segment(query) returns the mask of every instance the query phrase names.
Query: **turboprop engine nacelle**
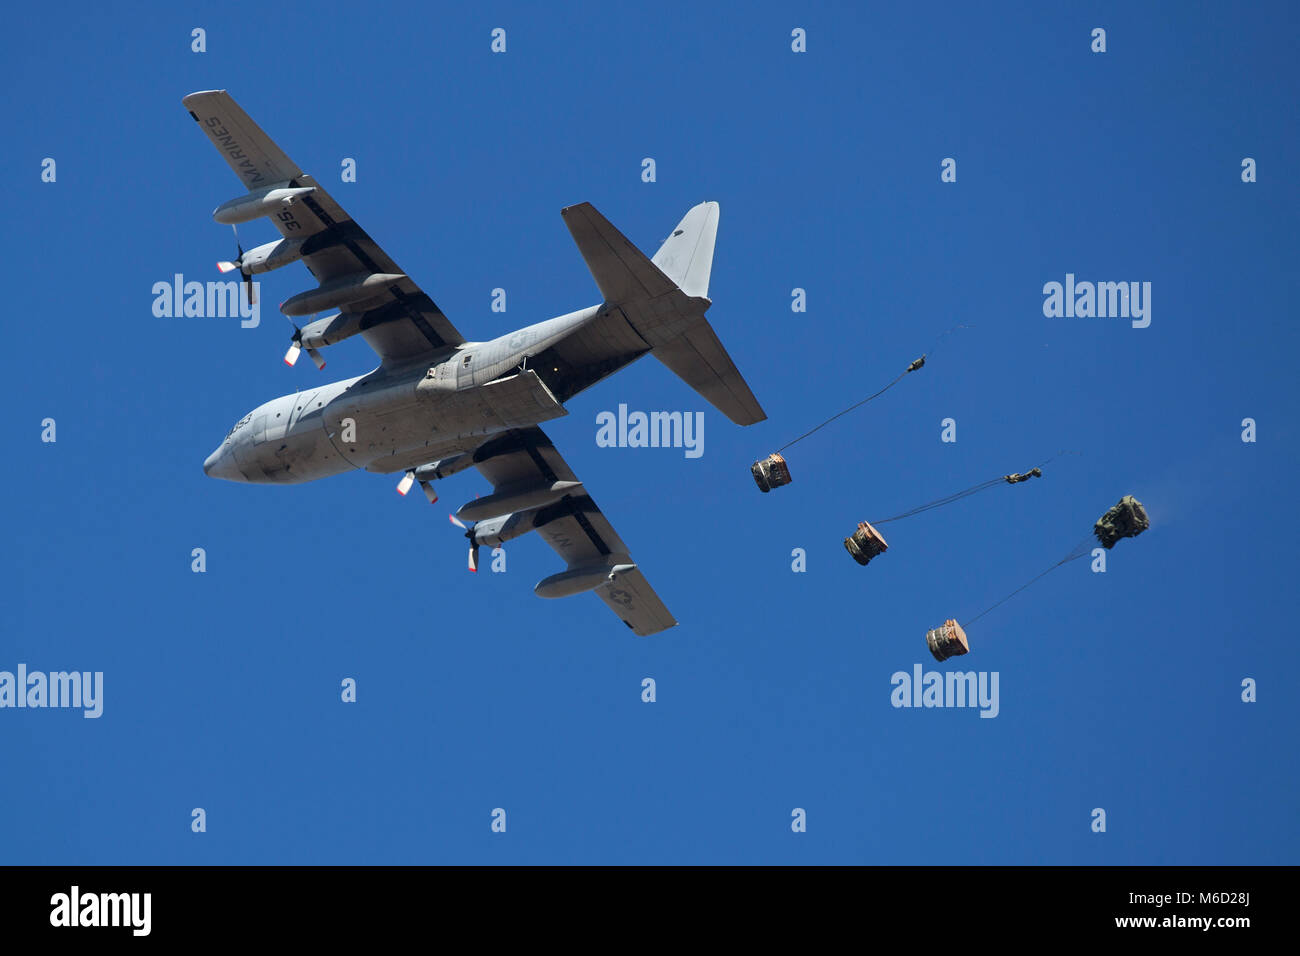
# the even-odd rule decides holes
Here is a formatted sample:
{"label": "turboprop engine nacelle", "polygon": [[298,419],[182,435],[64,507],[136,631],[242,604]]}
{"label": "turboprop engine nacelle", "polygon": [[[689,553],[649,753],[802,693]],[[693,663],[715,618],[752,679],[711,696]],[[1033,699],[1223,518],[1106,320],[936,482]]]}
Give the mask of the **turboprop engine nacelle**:
{"label": "turboprop engine nacelle", "polygon": [[534,517],[539,509],[531,509],[488,519],[475,523],[472,533],[474,544],[494,548],[534,530]]}
{"label": "turboprop engine nacelle", "polygon": [[448,477],[474,465],[473,455],[467,454],[459,454],[451,457],[437,460],[418,467],[414,470],[414,476],[416,480],[429,481]]}
{"label": "turboprop engine nacelle", "polygon": [[303,239],[281,239],[257,247],[241,254],[239,264],[244,274],[248,275],[264,273],[290,264],[302,258]]}
{"label": "turboprop engine nacelle", "polygon": [[292,204],[297,198],[315,192],[315,187],[273,187],[250,193],[224,203],[213,212],[213,217],[216,222],[228,225],[238,225],[259,218],[271,215],[283,207]]}
{"label": "turboprop engine nacelle", "polygon": [[287,316],[303,316],[361,301],[381,293],[389,286],[405,278],[403,274],[360,273],[329,281],[314,289],[293,296],[280,305],[280,311]]}
{"label": "turboprop engine nacelle", "polygon": [[336,313],[336,314],[319,319],[304,326],[301,331],[301,345],[305,348],[320,348],[335,344],[360,332],[362,315],[358,313]]}
{"label": "turboprop engine nacelle", "polygon": [[614,582],[618,576],[636,569],[636,564],[622,564],[611,566],[606,565],[583,567],[567,570],[543,579],[535,587],[535,592],[540,598],[557,598],[595,589],[605,584]]}
{"label": "turboprop engine nacelle", "polygon": [[555,481],[522,485],[509,486],[494,494],[478,498],[463,505],[455,514],[463,521],[476,521],[540,507],[557,501],[581,486],[580,481]]}

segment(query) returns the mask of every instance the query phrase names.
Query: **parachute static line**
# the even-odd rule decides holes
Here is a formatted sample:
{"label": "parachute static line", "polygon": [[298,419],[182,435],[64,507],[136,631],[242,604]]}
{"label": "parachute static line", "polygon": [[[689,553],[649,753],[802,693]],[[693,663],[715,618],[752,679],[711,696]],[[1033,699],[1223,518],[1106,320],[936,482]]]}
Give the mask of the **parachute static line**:
{"label": "parachute static line", "polygon": [[[1014,473],[987,480],[971,487],[917,507],[901,514],[878,520],[873,524],[882,524],[911,516],[952,503],[1002,483],[1017,484],[1042,475],[1042,467],[1066,452],[1060,452],[1041,464],[1024,473]],[[856,562],[865,566],[873,558],[889,549],[886,541],[872,523],[863,521],[859,523],[854,533],[843,540],[843,545]]]}
{"label": "parachute static line", "polygon": [[1001,483],[1017,484],[1042,475],[1041,466],[1037,466],[1024,473],[1014,473],[987,480],[969,488],[894,516],[872,522],[860,522],[852,535],[843,540],[843,545],[856,562],[864,566],[873,558],[885,552],[888,548],[887,542],[873,524],[881,524],[912,516],[959,500]]}
{"label": "parachute static line", "polygon": [[990,612],[1003,604],[1051,572],[1065,564],[1086,556],[1091,552],[1092,542],[1092,535],[1085,538],[1063,558],[1043,571],[991,606],[966,622],[962,627],[968,627]]}
{"label": "parachute static line", "polygon": [[1061,566],[1088,554],[1092,543],[1090,537],[1084,539],[1081,543],[1061,560],[1051,566],[964,624],[958,624],[955,619],[947,619],[942,627],[930,630],[926,635],[926,644],[935,659],[941,662],[953,656],[961,655],[969,652],[969,642],[965,629],[1052,571]]}
{"label": "parachute static line", "polygon": [[765,493],[776,487],[789,484],[792,480],[787,462],[781,452],[819,430],[837,419],[879,396],[891,388],[910,372],[922,367],[926,361],[924,355],[911,363],[907,369],[882,389],[819,424],[812,429],[787,443],[766,458],[755,462],[751,465],[751,472],[760,490]]}
{"label": "parachute static line", "polygon": [[798,442],[810,436],[832,422],[865,404],[884,394],[911,372],[924,367],[927,355],[923,355],[912,362],[907,368],[888,384],[875,393],[861,400],[829,418],[808,431],[782,446],[777,450],[778,454]]}
{"label": "parachute static line", "polygon": [[1061,450],[1025,473],[1015,473],[989,479],[971,487],[917,507],[903,513],[890,517],[877,520],[871,523],[877,525],[902,519],[953,503],[971,495],[1003,483],[1014,485],[1042,475],[1042,469],[1062,456],[1080,454],[1075,451]]}
{"label": "parachute static line", "polygon": [[1063,565],[1087,556],[1092,552],[1094,536],[1108,551],[1120,538],[1135,537],[1150,527],[1149,519],[1142,503],[1130,495],[1125,495],[1095,523],[1093,533],[1086,537],[1063,558],[961,626],[968,627],[1048,574]]}
{"label": "parachute static line", "polygon": [[790,447],[815,433],[839,418],[884,394],[910,373],[924,367],[927,357],[934,352],[944,337],[958,329],[971,327],[963,324],[952,327],[941,334],[928,352],[916,359],[892,381],[876,392],[857,402],[783,445],[774,453],[753,463],[751,471],[760,491],[765,493],[776,487],[792,482],[787,462],[781,453]]}
{"label": "parachute static line", "polygon": [[1019,474],[1014,473],[987,480],[963,490],[919,506],[903,513],[883,519],[878,519],[870,524],[877,525],[907,518],[958,501],[999,484],[1017,484],[1042,475],[1041,466],[1036,466],[1027,472]]}

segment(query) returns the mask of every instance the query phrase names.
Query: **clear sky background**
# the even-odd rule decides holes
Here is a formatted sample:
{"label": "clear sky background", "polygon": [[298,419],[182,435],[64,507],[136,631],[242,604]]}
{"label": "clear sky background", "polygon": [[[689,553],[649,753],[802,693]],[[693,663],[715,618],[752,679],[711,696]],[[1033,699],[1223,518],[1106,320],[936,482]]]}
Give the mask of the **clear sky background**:
{"label": "clear sky background", "polygon": [[[33,6],[11,12],[0,46],[5,118],[5,553],[0,669],[104,671],[104,714],[0,709],[0,863],[1297,863],[1296,420],[1297,13],[1291,4],[805,5],[760,2],[739,7],[496,4],[476,12],[332,2],[270,14],[227,6]],[[544,602],[531,587],[561,565],[535,535],[509,544],[507,573],[471,575],[447,512],[490,486],[473,470],[442,482],[438,506],[394,494],[392,478],[359,472],[293,488],[238,485],[205,478],[200,465],[236,419],[268,398],[374,367],[359,338],[330,350],[327,371],[280,363],[291,330],[274,305],[313,284],[299,264],[264,277],[262,322],[153,316],[154,282],[213,279],[234,241],[209,213],[242,187],[180,105],[187,92],[224,87],[475,340],[599,301],[558,210],[588,200],[649,254],[695,202],[722,204],[709,319],[770,416],[738,429],[649,357],[582,394],[547,429],[681,625],[638,640],[591,594]],[[970,627],[971,655],[937,666],[923,636],[949,616],[966,621],[1061,557],[1126,492],[1147,504],[1152,530],[1111,550],[1106,574],[1070,563]],[[891,674],[917,665],[999,673],[1000,713],[891,707]],[[1045,319],[1042,286],[1066,276],[1153,284],[1150,328],[1115,319]],[[595,416],[622,403],[635,410],[705,410],[705,451],[597,448]],[[854,527],[1065,451],[1041,478],[883,528],[891,550],[862,569],[840,545]],[[748,464],[889,380],[955,324],[922,372],[789,452],[794,484],[761,496]],[[275,236],[259,222],[245,228],[246,247]],[[191,28],[207,29],[207,53],[191,53]],[[492,28],[507,30],[507,53],[489,52]],[[343,157],[357,160],[357,183],[339,182]],[[939,182],[944,157],[957,159],[957,183]],[[358,703],[340,702],[343,678],[358,681]],[[1258,161],[1258,183],[1241,182],[1242,158]],[[1107,30],[1107,53],[1090,52],[1092,28]],[[490,311],[494,287],[507,289],[508,313]],[[57,443],[40,442],[43,418],[57,420]],[[193,808],[207,810],[207,833],[190,832]],[[42,158],[57,160],[57,182],[40,181]],[[657,183],[641,182],[642,158],[656,159]],[[790,311],[793,288],[807,290],[807,313]],[[657,680],[657,702],[641,702],[642,678]],[[791,832],[792,809],[807,810],[807,833]],[[807,30],[807,53],[791,52],[793,28]],[[206,549],[207,573],[191,573],[194,547]],[[496,807],[507,810],[507,833],[489,830]],[[1257,703],[1241,701],[1243,679],[1257,680]]]}

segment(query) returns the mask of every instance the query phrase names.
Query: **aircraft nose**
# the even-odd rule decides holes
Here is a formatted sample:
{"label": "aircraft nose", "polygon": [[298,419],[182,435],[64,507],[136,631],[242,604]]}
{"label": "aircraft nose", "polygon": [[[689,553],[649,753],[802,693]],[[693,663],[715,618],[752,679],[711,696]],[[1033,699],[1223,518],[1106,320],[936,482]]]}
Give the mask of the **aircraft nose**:
{"label": "aircraft nose", "polygon": [[203,465],[205,475],[226,480],[239,481],[243,478],[228,447],[223,443],[206,458]]}

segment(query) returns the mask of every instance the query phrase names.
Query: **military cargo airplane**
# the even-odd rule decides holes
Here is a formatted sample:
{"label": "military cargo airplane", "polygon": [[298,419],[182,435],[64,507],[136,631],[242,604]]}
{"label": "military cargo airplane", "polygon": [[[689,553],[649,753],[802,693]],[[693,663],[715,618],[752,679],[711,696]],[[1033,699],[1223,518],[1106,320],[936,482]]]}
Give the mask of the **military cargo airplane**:
{"label": "military cargo airplane", "polygon": [[279,308],[291,319],[339,310],[295,329],[285,361],[292,366],[303,350],[323,369],[321,350],[358,334],[377,354],[381,364],[368,374],[279,397],[243,415],[203,464],[206,475],[242,483],[299,483],[358,469],[402,476],[397,487],[403,495],[418,481],[431,503],[438,499],[431,483],[473,466],[493,485],[493,493],[467,502],[452,518],[470,540],[469,568],[476,571],[479,546],[496,547],[534,529],[566,561],[566,569],[537,583],[535,593],[548,599],[593,590],[636,635],[652,635],[677,623],[633,561],[627,548],[538,424],[565,415],[567,400],[646,354],[653,355],[738,426],[754,424],[767,416],[704,316],[719,215],[718,203],[706,202],[691,208],[652,259],[644,255],[587,202],[560,211],[603,297],[603,303],[538,323],[485,342],[468,342],[431,299],[314,180],[289,159],[224,90],[186,95],[182,104],[249,191],[214,210],[215,221],[233,226],[267,217],[283,238],[243,252],[218,268],[238,271],[247,284],[253,276],[302,260],[319,286],[288,298]]}

